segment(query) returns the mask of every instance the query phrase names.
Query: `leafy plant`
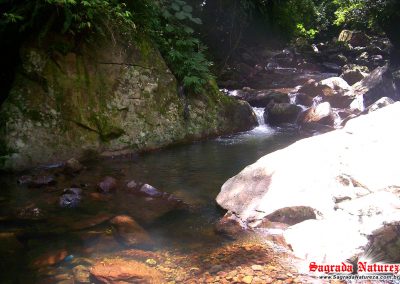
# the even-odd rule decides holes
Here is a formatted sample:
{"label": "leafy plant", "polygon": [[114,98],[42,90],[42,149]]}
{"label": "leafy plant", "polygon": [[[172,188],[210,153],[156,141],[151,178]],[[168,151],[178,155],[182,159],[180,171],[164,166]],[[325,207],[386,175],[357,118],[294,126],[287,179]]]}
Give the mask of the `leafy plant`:
{"label": "leafy plant", "polygon": [[201,25],[201,19],[193,16],[193,8],[184,1],[180,0],[174,0],[167,3],[160,8],[161,18],[153,32],[153,38],[157,43],[167,63],[176,77],[184,86],[187,91],[194,93],[200,93],[204,91],[204,87],[209,80],[213,78],[209,69],[212,64],[205,56],[206,47],[201,43],[195,35],[195,32],[191,25]]}

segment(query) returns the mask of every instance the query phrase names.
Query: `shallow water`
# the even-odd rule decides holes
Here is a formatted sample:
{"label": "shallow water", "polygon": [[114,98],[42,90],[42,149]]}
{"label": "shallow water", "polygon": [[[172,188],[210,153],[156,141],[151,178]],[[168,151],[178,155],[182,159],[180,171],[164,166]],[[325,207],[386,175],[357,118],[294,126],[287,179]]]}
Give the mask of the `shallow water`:
{"label": "shallow water", "polygon": [[[223,183],[242,169],[264,155],[287,146],[298,139],[297,130],[289,128],[273,128],[262,124],[251,131],[185,145],[176,146],[131,158],[121,158],[89,161],[85,163],[86,170],[74,177],[59,177],[57,185],[44,189],[32,189],[16,184],[17,177],[10,175],[0,177],[0,233],[9,232],[16,233],[23,247],[15,257],[17,263],[6,258],[0,259],[0,262],[11,280],[17,271],[25,271],[24,265],[47,250],[66,248],[70,258],[81,256],[90,257],[101,251],[95,241],[85,236],[89,234],[109,234],[110,226],[106,224],[83,230],[71,230],[82,220],[103,214],[107,216],[130,213],[143,225],[155,242],[153,249],[178,249],[182,251],[220,245],[227,240],[214,233],[214,225],[224,212],[216,206],[215,199]],[[189,210],[173,212],[149,222],[141,215],[146,207],[144,199],[127,199],[125,195],[116,194],[111,198],[102,202],[90,202],[84,199],[78,208],[61,209],[58,205],[58,199],[64,188],[74,186],[82,187],[86,195],[96,191],[95,186],[104,176],[114,176],[122,185],[132,180],[148,183],[161,190],[172,194],[182,199],[191,206]],[[33,218],[14,218],[25,208],[39,208],[39,215]],[[109,245],[105,244],[109,251],[123,249],[113,243]],[[32,272],[25,272],[25,277]]]}

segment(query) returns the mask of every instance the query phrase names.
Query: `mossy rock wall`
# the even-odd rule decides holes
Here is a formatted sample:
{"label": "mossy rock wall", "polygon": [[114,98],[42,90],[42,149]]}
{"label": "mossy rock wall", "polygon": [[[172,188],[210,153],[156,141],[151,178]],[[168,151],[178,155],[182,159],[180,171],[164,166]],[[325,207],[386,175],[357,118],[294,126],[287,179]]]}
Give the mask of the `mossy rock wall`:
{"label": "mossy rock wall", "polygon": [[[57,36],[49,36],[46,40],[39,42],[31,41],[23,46],[21,53],[22,62],[11,90],[0,111],[0,169],[17,170],[42,164],[58,162],[73,157],[80,157],[87,151],[94,151],[106,155],[113,155],[159,148],[170,144],[215,135],[248,129],[257,123],[248,103],[237,101],[224,96],[219,93],[216,86],[211,83],[206,94],[184,97],[178,95],[176,80],[166,65],[156,48],[148,41],[143,39],[133,42],[100,40],[78,45],[74,40]],[[185,103],[189,110],[189,116],[186,120],[183,114]]]}

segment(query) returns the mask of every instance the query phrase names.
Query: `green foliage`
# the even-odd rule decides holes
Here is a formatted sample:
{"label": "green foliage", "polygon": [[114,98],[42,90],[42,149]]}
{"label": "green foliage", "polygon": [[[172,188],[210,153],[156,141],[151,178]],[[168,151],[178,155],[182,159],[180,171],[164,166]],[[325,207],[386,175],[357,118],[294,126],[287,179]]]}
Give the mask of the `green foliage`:
{"label": "green foliage", "polygon": [[189,92],[200,93],[204,91],[204,87],[212,77],[210,70],[211,62],[206,59],[205,53],[206,47],[196,38],[194,30],[191,26],[193,24],[197,25],[201,24],[201,19],[192,16],[193,8],[184,1],[180,0],[174,0],[169,2],[160,9],[161,17],[161,21],[154,27],[153,38],[157,43],[167,63],[177,78]]}
{"label": "green foliage", "polygon": [[335,25],[340,26],[349,25],[354,27],[359,26],[357,27],[364,26],[371,26],[372,22],[366,17],[364,8],[365,8],[365,0],[332,0],[338,7],[335,13],[336,18],[334,22]]}
{"label": "green foliage", "polygon": [[314,39],[318,32],[318,31],[312,28],[308,30],[306,29],[302,23],[298,23],[296,27],[296,32],[297,36],[307,38],[305,39],[310,39],[310,40]]}
{"label": "green foliage", "polygon": [[181,0],[148,0],[144,1],[130,0],[126,1],[110,0],[52,0],[18,1],[6,0],[4,6],[4,12],[0,24],[0,31],[11,28],[21,33],[35,33],[42,37],[46,35],[50,30],[88,39],[90,34],[99,34],[113,38],[115,33],[124,34],[129,36],[142,35],[149,36],[157,43],[162,54],[174,74],[189,92],[201,93],[205,84],[212,78],[209,68],[211,64],[207,59],[204,52],[206,48],[199,42],[191,25],[202,25],[201,19],[193,16],[193,7]]}
{"label": "green foliage", "polygon": [[82,0],[39,0],[35,1],[5,1],[7,12],[3,12],[3,17],[0,23],[0,28],[3,29],[10,25],[17,25],[19,32],[30,31],[38,29],[43,37],[48,30],[55,29],[63,33],[69,33],[74,35],[81,34],[86,34],[89,32],[95,32],[105,34],[111,27],[116,26],[127,29],[135,28],[131,12],[125,9],[125,4],[110,0],[92,0],[88,1]]}

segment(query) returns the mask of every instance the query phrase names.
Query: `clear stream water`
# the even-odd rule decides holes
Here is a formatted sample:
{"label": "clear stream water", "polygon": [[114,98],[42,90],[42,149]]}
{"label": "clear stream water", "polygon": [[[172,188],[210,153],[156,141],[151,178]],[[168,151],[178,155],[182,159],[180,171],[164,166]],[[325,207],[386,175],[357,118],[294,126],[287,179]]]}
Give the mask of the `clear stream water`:
{"label": "clear stream water", "polygon": [[[0,176],[0,233],[28,231],[23,236],[24,247],[23,254],[18,258],[25,261],[37,251],[45,251],[49,248],[72,247],[79,242],[83,251],[81,239],[57,227],[58,233],[40,233],[47,230],[51,232],[52,225],[46,222],[9,222],[4,220],[18,208],[37,207],[44,211],[47,218],[57,218],[59,226],[72,220],[78,220],[83,216],[93,216],[101,212],[116,215],[121,214],[119,208],[126,206],[140,210],[142,201],[134,202],[121,198],[117,201],[110,201],[96,205],[85,205],[72,209],[62,209],[55,205],[63,189],[72,185],[95,185],[105,176],[112,176],[123,182],[134,180],[148,183],[159,189],[173,194],[192,206],[193,210],[169,214],[151,224],[143,225],[160,248],[168,248],[189,249],[224,242],[223,238],[214,233],[214,224],[223,213],[216,205],[215,198],[224,182],[264,155],[285,147],[298,139],[297,130],[290,128],[272,128],[262,122],[262,109],[253,109],[258,116],[260,125],[250,131],[185,145],[176,146],[150,153],[144,154],[134,158],[98,160],[86,163],[87,169],[77,177],[60,182],[51,189],[31,189],[16,184],[17,177],[12,175]],[[0,259],[4,267],[12,267],[11,272],[21,271],[12,264],[6,264],[8,259]],[[69,252],[77,256],[82,252],[72,248]]]}

